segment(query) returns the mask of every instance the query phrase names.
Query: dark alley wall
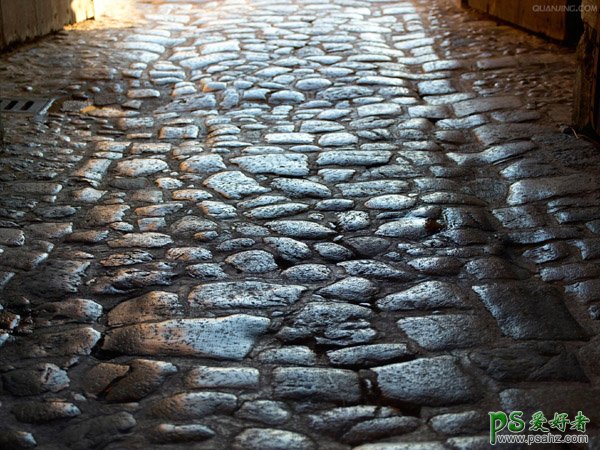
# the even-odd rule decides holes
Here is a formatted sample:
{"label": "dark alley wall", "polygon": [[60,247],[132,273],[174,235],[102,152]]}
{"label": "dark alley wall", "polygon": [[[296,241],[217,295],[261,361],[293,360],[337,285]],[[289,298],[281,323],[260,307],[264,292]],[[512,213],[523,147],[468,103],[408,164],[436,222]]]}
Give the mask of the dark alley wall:
{"label": "dark alley wall", "polygon": [[66,25],[94,17],[94,0],[0,0],[0,50],[14,43],[23,41],[62,29]]}

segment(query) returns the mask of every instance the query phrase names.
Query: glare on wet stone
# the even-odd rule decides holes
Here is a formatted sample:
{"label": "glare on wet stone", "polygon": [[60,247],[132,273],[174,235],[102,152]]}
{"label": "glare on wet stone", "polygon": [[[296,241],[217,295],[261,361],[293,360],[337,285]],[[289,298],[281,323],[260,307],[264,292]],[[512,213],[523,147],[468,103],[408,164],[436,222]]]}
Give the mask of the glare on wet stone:
{"label": "glare on wet stone", "polygon": [[210,3],[132,0],[126,17],[109,10],[99,27],[76,28],[1,56],[3,96],[31,91],[50,97],[61,91],[74,96],[41,121],[5,116],[8,140],[0,181],[4,195],[0,200],[0,328],[1,376],[0,447],[137,448],[230,448],[247,450],[480,448],[483,427],[470,422],[486,418],[488,409],[499,410],[516,386],[532,396],[522,382],[536,382],[561,393],[565,384],[600,410],[589,384],[598,380],[596,341],[584,342],[597,330],[587,317],[598,318],[599,215],[597,209],[597,151],[584,141],[555,131],[557,120],[569,105],[568,86],[573,74],[573,57],[554,46],[444,7],[443,2],[312,0],[245,2],[220,0]]}

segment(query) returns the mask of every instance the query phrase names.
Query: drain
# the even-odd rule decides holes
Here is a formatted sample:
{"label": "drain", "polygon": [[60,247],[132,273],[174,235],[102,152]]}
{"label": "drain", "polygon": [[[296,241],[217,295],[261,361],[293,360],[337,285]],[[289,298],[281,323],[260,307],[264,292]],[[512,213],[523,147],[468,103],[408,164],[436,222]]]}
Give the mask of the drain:
{"label": "drain", "polygon": [[38,115],[45,114],[53,103],[53,100],[45,99],[0,99],[0,113]]}

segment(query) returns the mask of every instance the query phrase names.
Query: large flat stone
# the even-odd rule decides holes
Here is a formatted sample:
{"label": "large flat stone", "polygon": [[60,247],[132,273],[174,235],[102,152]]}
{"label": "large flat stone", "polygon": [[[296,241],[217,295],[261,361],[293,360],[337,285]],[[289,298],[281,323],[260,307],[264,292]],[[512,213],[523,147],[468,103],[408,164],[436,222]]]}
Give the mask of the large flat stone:
{"label": "large flat stone", "polygon": [[192,290],[188,298],[189,304],[193,307],[226,309],[233,308],[266,308],[288,306],[295,303],[306,289],[305,287],[296,285],[284,285],[267,283],[256,281],[247,281],[243,282],[226,282],[200,285]]}
{"label": "large flat stone", "polygon": [[530,282],[507,281],[473,286],[473,290],[478,294],[486,307],[497,321],[500,328],[504,334],[515,339],[564,340],[576,340],[585,338],[586,334],[567,309],[559,292],[547,286]]}
{"label": "large flat stone", "polygon": [[441,356],[432,358],[423,358],[412,361],[379,367],[371,369],[377,374],[377,384],[384,398],[394,401],[413,403],[419,405],[442,406],[465,403],[477,400],[482,395],[475,381],[459,367],[455,358],[448,356]]}
{"label": "large flat stone", "polygon": [[161,322],[132,325],[107,331],[102,349],[132,355],[162,355],[207,357],[221,359],[241,360],[247,355],[254,345],[257,338],[267,330],[271,320],[266,318],[247,315],[233,315],[212,319],[191,319],[169,320]]}
{"label": "large flat stone", "polygon": [[300,367],[291,367],[289,368],[278,368],[273,373],[274,394],[276,398],[301,400],[316,397],[323,401],[358,402],[361,397],[358,375],[353,371],[341,369],[310,368]]}

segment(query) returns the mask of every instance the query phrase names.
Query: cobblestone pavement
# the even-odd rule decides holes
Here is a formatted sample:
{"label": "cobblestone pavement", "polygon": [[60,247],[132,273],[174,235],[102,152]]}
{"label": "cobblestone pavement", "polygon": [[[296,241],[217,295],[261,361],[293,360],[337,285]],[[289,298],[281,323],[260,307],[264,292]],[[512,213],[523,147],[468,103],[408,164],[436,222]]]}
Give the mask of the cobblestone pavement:
{"label": "cobblestone pavement", "polygon": [[600,152],[584,140],[562,131],[569,122],[574,61],[573,53],[439,2],[343,0],[137,1],[127,16],[85,24],[0,57],[0,87],[4,96],[60,96],[51,113],[42,119],[4,115],[9,143],[2,155],[0,213],[1,351],[0,448],[89,449],[122,448],[435,450],[488,448],[488,411],[505,410],[584,412],[589,418],[590,448],[600,448],[600,352],[597,320],[600,316]]}

